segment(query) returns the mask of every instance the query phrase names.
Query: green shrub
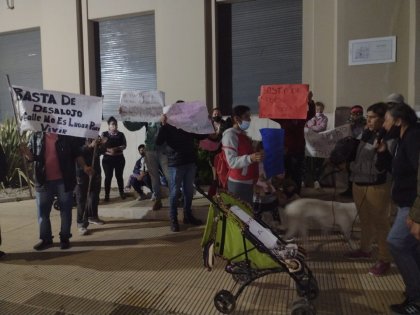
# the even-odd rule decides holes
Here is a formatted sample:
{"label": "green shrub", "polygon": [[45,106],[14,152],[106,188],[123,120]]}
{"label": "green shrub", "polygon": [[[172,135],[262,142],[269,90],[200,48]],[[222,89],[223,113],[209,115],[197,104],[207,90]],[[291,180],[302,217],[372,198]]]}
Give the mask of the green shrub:
{"label": "green shrub", "polygon": [[198,156],[197,165],[198,169],[197,170],[199,182],[202,185],[208,185],[212,183],[212,171],[209,162],[209,152],[204,150],[198,149]]}
{"label": "green shrub", "polygon": [[5,154],[7,169],[5,173],[6,174],[4,182],[4,186],[9,187],[16,187],[27,186],[28,181],[32,183],[27,177],[24,170],[23,158],[19,148],[20,143],[26,144],[28,140],[28,133],[24,132],[21,136],[19,133],[19,129],[15,121],[16,120],[7,119],[0,127],[0,144],[2,147]]}

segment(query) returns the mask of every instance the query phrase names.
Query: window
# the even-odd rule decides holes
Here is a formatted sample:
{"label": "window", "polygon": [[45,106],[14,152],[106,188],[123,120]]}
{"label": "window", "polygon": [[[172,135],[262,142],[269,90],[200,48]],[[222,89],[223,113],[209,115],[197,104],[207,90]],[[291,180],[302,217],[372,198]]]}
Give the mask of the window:
{"label": "window", "polygon": [[234,3],[217,3],[218,32],[217,36],[218,58],[218,87],[219,95],[218,106],[222,107],[224,114],[230,113],[232,105],[244,104],[250,107],[253,114],[258,112],[257,98],[260,92],[260,86],[264,84],[302,83],[302,0],[256,0]]}
{"label": "window", "polygon": [[42,74],[41,47],[40,34],[39,29],[34,30],[5,34],[0,34],[0,123],[8,118],[14,118],[14,114],[7,82],[5,75],[8,74],[12,85],[17,85],[40,89],[43,89]]}
{"label": "window", "polygon": [[99,49],[96,50],[97,58],[100,62],[98,74],[99,88],[98,95],[104,95],[104,103],[103,116],[105,120],[111,116],[115,116],[119,120],[118,110],[121,90],[147,90],[156,89],[156,63],[155,40],[155,27],[154,14],[149,14],[140,16],[102,21],[98,22],[97,26],[99,43],[98,42]]}

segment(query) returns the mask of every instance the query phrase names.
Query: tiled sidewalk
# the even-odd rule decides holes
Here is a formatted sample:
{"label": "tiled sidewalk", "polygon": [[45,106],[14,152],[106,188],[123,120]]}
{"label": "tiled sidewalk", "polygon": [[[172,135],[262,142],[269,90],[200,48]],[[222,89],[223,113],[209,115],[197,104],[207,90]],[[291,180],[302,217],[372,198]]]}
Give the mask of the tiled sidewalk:
{"label": "tiled sidewalk", "polygon": [[[35,204],[33,200],[0,204],[0,222],[2,229],[3,244],[0,248],[8,254],[0,262],[0,314],[8,315],[35,314],[105,314],[185,314],[196,315],[219,314],[213,304],[214,295],[221,289],[231,290],[235,284],[231,276],[224,271],[224,262],[218,258],[215,270],[208,272],[202,265],[200,242],[204,227],[181,226],[181,233],[171,233],[166,219],[167,208],[157,212],[149,212],[151,202],[139,202],[129,199],[123,202],[114,202],[100,207],[125,214],[128,208],[143,209],[142,219],[130,218],[105,218],[108,224],[91,226],[91,235],[79,236],[73,224],[72,247],[64,252],[57,246],[42,252],[36,252],[31,248],[37,240],[37,230]],[[380,278],[369,276],[367,271],[373,261],[355,262],[345,261],[342,254],[350,248],[336,232],[324,237],[314,232],[305,246],[309,254],[308,262],[319,282],[320,294],[315,303],[318,315],[363,315],[388,314],[387,304],[401,302],[403,286],[395,267],[388,276]],[[247,287],[238,300],[234,314],[288,314],[296,294],[293,283],[287,274],[282,273],[263,277]],[[194,200],[195,214],[200,217],[206,217],[207,202],[203,198]],[[52,211],[53,234],[58,235],[59,213]]]}

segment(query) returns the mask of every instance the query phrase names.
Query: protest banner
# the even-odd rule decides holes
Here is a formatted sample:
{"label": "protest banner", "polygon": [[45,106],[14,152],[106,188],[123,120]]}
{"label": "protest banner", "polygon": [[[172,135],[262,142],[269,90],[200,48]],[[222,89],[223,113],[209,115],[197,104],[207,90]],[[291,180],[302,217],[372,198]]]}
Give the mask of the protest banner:
{"label": "protest banner", "polygon": [[334,129],[321,132],[317,133],[308,128],[305,128],[306,151],[308,156],[324,158],[329,158],[330,154],[337,142],[339,140],[347,136],[351,136],[351,128],[350,124],[345,124]]}
{"label": "protest banner", "polygon": [[211,123],[206,105],[201,101],[194,101],[188,102],[177,103],[164,107],[164,112],[167,117],[167,123],[175,127],[191,133],[200,134],[211,134],[215,132],[212,123]]}
{"label": "protest banner", "polygon": [[281,84],[279,85],[263,85],[261,86],[259,102],[259,117],[262,118],[287,119],[307,119],[308,103],[307,98],[309,90],[309,85],[305,84]]}
{"label": "protest banner", "polygon": [[264,150],[264,158],[263,162],[266,178],[270,178],[276,175],[284,174],[284,129],[266,128],[262,128],[260,131],[262,137],[262,141]]}
{"label": "protest banner", "polygon": [[147,91],[143,91],[133,90],[131,91],[121,91],[119,112],[121,117],[121,120],[125,121],[138,122],[158,122],[160,118],[163,113],[163,107],[165,103],[165,96],[164,92],[155,90]]}
{"label": "protest banner", "polygon": [[27,130],[47,132],[64,135],[87,138],[96,138],[99,134],[102,112],[102,98],[56,91],[40,90],[18,86],[12,86],[14,98],[17,102],[20,127],[21,131]]}

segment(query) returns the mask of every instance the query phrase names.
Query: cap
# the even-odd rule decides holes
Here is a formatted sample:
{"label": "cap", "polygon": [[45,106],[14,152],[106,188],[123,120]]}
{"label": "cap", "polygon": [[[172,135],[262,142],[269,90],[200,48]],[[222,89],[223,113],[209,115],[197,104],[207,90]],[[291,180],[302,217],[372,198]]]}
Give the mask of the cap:
{"label": "cap", "polygon": [[394,103],[399,104],[404,103],[404,98],[401,94],[397,93],[393,93],[389,95],[388,96],[385,100],[385,103]]}
{"label": "cap", "polygon": [[352,106],[350,111],[352,111],[350,112],[354,114],[358,113],[362,113],[363,115],[363,107],[360,105],[354,105],[355,106]]}

